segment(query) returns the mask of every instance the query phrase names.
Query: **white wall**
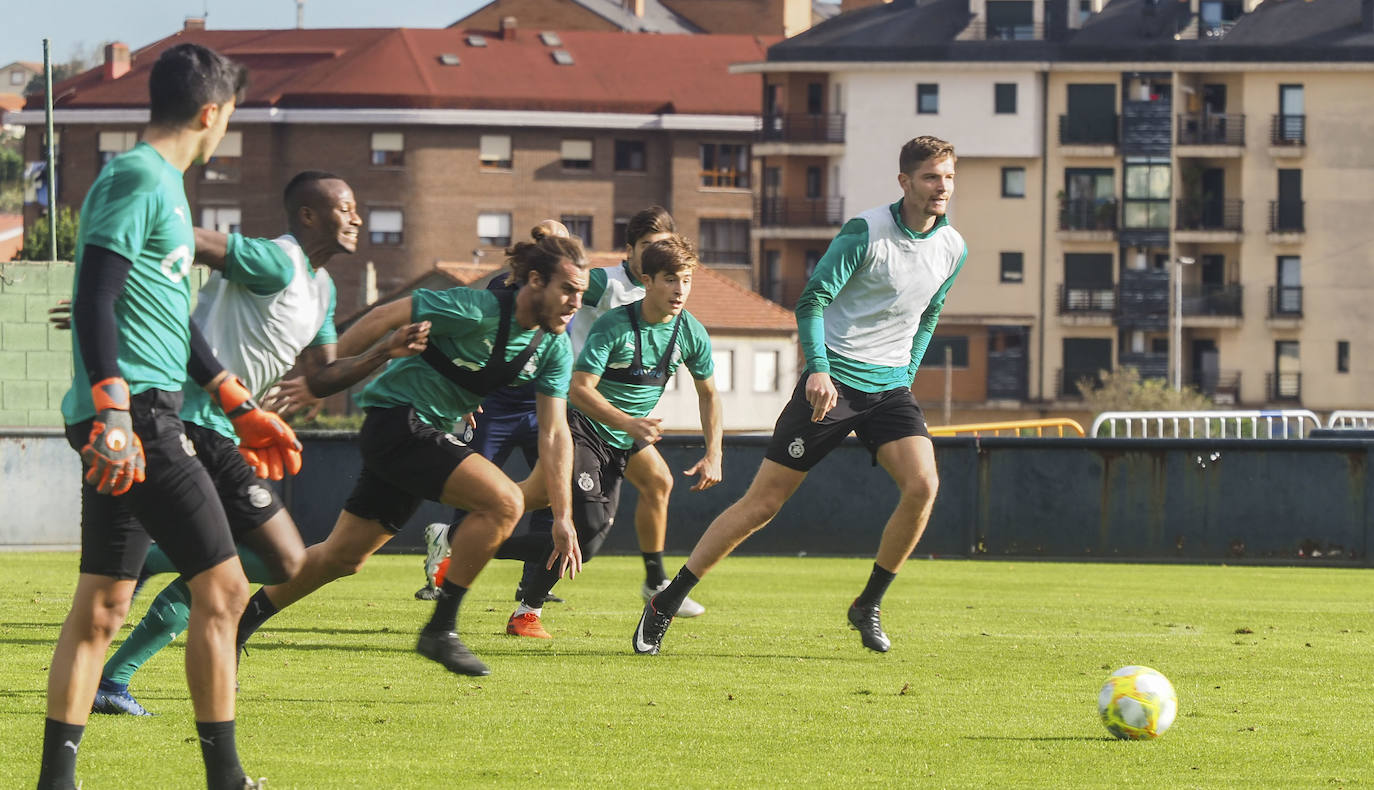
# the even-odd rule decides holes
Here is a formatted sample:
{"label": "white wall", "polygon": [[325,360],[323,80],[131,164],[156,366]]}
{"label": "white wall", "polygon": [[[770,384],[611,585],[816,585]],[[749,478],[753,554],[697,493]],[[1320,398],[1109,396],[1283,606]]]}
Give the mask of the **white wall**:
{"label": "white wall", "polygon": [[[1041,83],[1035,71],[925,71],[913,68],[909,70],[869,72],[837,72],[832,78],[844,84],[846,152],[840,159],[840,188],[849,217],[879,204],[894,202],[901,195],[896,182],[900,146],[919,135],[936,135],[954,144],[958,157],[1039,158],[1042,144]],[[916,114],[916,86],[919,82],[939,84],[939,113]],[[1017,112],[1013,114],[994,113],[994,84],[1017,83]]]}
{"label": "white wall", "polygon": [[[724,415],[725,432],[756,431],[771,431],[797,380],[799,351],[794,336],[768,336],[732,335],[721,332],[711,332],[713,351],[717,358],[716,382],[718,390],[724,386],[721,356],[728,351],[733,357],[730,390],[720,393]],[[700,433],[701,428],[695,387],[686,368],[681,366],[652,415],[663,419],[664,430]],[[776,353],[777,370],[773,390],[755,391],[755,353]]]}

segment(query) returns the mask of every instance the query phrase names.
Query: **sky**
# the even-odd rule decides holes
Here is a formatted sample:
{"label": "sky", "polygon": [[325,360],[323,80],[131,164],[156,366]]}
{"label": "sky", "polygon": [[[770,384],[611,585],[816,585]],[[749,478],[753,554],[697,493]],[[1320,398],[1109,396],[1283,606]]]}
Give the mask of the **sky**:
{"label": "sky", "polygon": [[[133,0],[125,3],[108,0],[43,0],[6,4],[4,25],[0,25],[0,67],[16,60],[43,62],[42,39],[51,38],[51,56],[54,63],[66,62],[76,53],[89,53],[104,41],[121,40],[135,50],[180,30],[187,16],[205,16],[210,29],[255,29],[295,27],[297,0]],[[444,27],[486,4],[490,0],[403,0],[397,3],[380,0],[306,0],[304,18],[306,27]]]}

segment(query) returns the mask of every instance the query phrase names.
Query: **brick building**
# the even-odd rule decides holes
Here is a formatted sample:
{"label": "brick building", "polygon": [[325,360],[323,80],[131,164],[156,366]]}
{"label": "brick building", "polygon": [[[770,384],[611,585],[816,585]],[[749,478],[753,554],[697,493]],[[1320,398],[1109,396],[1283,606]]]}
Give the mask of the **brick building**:
{"label": "brick building", "polygon": [[[248,66],[250,89],[213,161],[187,171],[187,193],[201,224],[261,236],[283,231],[279,192],[292,173],[309,168],[333,170],[354,185],[365,224],[358,253],[330,264],[339,288],[341,316],[410,281],[440,260],[490,258],[544,217],[560,218],[594,249],[618,249],[628,217],[649,204],[665,205],[715,269],[748,286],[752,277],[749,228],[752,213],[750,144],[757,124],[758,75],[729,75],[730,63],[761,59],[772,39],[746,35],[639,35],[617,32],[555,32],[524,28],[510,21],[495,33],[445,29],[312,29],[213,31],[192,27],[132,53],[119,44],[109,47],[105,64],[54,87],[59,201],[77,207],[104,161],[133,146],[146,119],[147,72],[163,49],[188,40],[205,44]],[[41,159],[42,95],[11,117],[36,131],[26,136],[25,159]],[[39,207],[27,206],[25,219],[32,220]]]}

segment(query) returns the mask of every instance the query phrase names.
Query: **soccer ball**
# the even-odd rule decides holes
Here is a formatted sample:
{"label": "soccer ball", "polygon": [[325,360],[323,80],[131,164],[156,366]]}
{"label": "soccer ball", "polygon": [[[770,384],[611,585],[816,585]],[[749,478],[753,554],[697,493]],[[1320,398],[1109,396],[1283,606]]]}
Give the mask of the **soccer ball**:
{"label": "soccer ball", "polygon": [[1141,740],[1157,738],[1171,726],[1177,714],[1177,698],[1173,686],[1164,675],[1148,667],[1132,665],[1114,671],[1099,693],[1098,706],[1101,718],[1108,731],[1119,739]]}

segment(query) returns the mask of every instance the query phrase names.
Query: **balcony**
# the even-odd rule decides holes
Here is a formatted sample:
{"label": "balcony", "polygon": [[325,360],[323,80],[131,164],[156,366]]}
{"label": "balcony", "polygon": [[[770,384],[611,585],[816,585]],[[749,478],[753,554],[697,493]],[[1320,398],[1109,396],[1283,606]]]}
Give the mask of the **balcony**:
{"label": "balcony", "polygon": [[1301,372],[1267,372],[1266,377],[1266,396],[1269,401],[1301,402]]}
{"label": "balcony", "polygon": [[1175,222],[1176,240],[1184,243],[1237,242],[1241,241],[1243,209],[1243,201],[1238,199],[1209,200],[1193,198],[1183,198],[1176,201]]}
{"label": "balcony", "polygon": [[1118,226],[1118,201],[1114,198],[1069,198],[1060,200],[1059,215],[1060,238],[1071,240],[1094,241],[1109,241],[1113,239]]}
{"label": "balcony", "polygon": [[845,114],[778,114],[764,117],[758,136],[759,142],[808,143],[844,143]]}
{"label": "balcony", "polygon": [[[1177,115],[1177,144],[1181,146],[1241,148],[1245,145],[1245,114],[1234,114],[1195,113]],[[1232,155],[1241,155],[1241,151],[1225,153]],[[1191,155],[1181,151],[1179,155]]]}
{"label": "balcony", "polygon": [[756,225],[763,228],[811,228],[820,227],[829,228],[842,225],[844,221],[843,199],[839,197],[808,198],[763,197],[756,201],[755,220]]}
{"label": "balcony", "polygon": [[1101,385],[1100,375],[1101,371],[1097,368],[1074,367],[1061,369],[1057,372],[1055,381],[1056,387],[1056,398],[1078,400],[1083,397],[1077,385],[1080,380],[1087,379],[1095,386]]}
{"label": "balcony", "polygon": [[[1111,156],[1119,142],[1119,116],[1114,114],[1109,116],[1080,118],[1062,114],[1059,118],[1059,142],[1061,146],[1083,146],[1108,148],[1101,155]],[[1085,152],[1080,155],[1093,155],[1097,152]]]}
{"label": "balcony", "polygon": [[1268,290],[1268,318],[1273,319],[1300,319],[1303,315],[1303,286],[1270,286]]}
{"label": "balcony", "polygon": [[1221,370],[1211,373],[1194,371],[1188,374],[1185,380],[1185,384],[1212,398],[1213,402],[1219,405],[1237,405],[1240,401],[1241,380],[1242,376],[1241,371],[1235,370]]}
{"label": "balcony", "polygon": [[1168,379],[1170,354],[1166,353],[1138,352],[1134,353],[1120,353],[1119,358],[1120,367],[1131,367],[1136,369],[1142,379]]}
{"label": "balcony", "polygon": [[1089,315],[1093,314],[1110,315],[1116,310],[1116,293],[1114,288],[1110,286],[1102,287],[1084,286],[1069,284],[1060,284],[1058,291],[1058,315]]}
{"label": "balcony", "polygon": [[[1270,201],[1269,208],[1269,235],[1282,237],[1286,235],[1301,234],[1305,233],[1304,218],[1305,201],[1287,200]],[[1271,238],[1271,241],[1296,241],[1296,239]]]}
{"label": "balcony", "polygon": [[1270,145],[1275,148],[1300,148],[1305,146],[1305,115],[1291,115],[1277,114],[1272,116],[1271,124]]}
{"label": "balcony", "polygon": [[1018,24],[1002,22],[989,22],[983,19],[976,19],[968,24],[958,38],[964,40],[1015,40],[1022,41],[1043,39],[1043,25],[1031,22]]}
{"label": "balcony", "polygon": [[1243,286],[1238,283],[1218,284],[1183,284],[1182,289],[1182,312],[1185,317],[1241,317],[1243,313],[1242,308]]}

